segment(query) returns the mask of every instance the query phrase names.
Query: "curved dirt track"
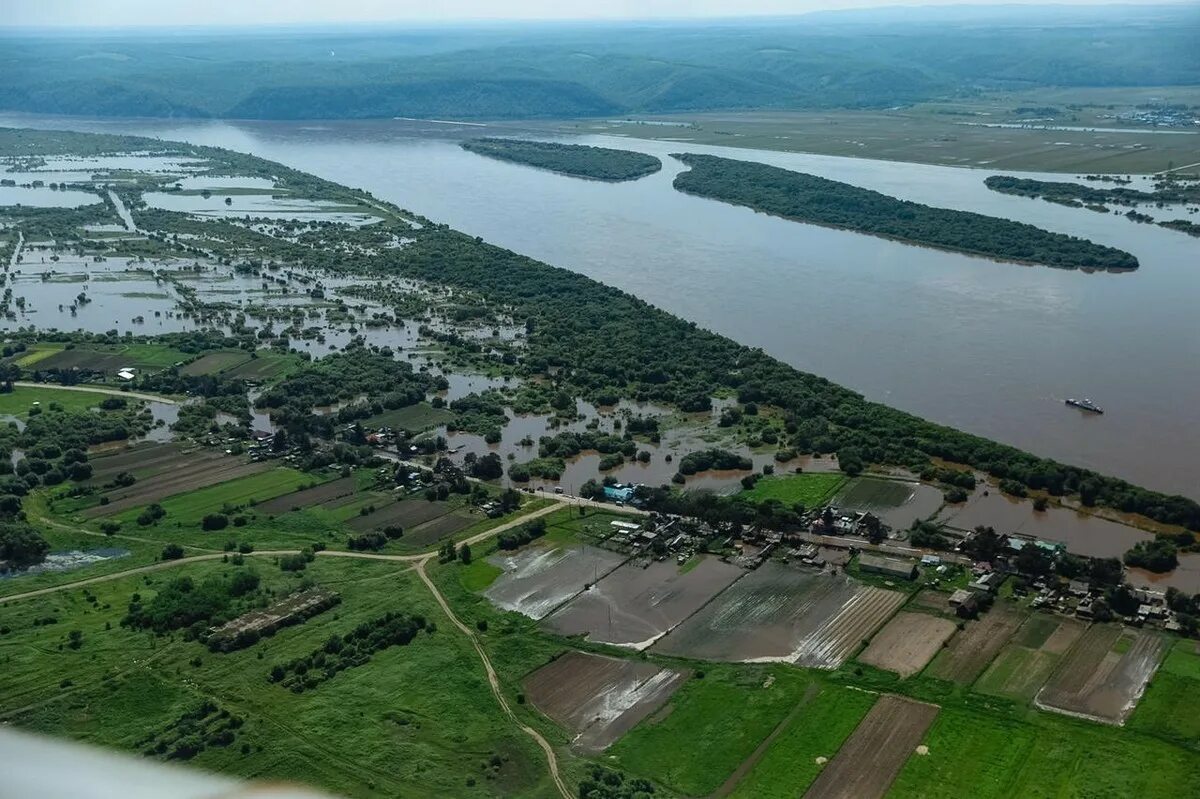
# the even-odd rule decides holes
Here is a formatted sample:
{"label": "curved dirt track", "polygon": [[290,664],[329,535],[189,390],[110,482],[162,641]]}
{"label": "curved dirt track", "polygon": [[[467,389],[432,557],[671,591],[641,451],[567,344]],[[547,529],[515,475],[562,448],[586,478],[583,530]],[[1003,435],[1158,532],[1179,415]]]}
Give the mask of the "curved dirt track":
{"label": "curved dirt track", "polygon": [[472,643],[484,666],[493,695],[504,712],[523,732],[532,737],[546,755],[551,778],[563,799],[571,799],[571,794],[559,773],[556,755],[551,745],[540,733],[519,721],[500,689],[499,681],[488,655],[475,634],[456,617],[442,595],[425,571],[428,556],[418,562],[416,569],[418,575],[449,619]]}
{"label": "curved dirt track", "polygon": [[[452,624],[470,640],[484,667],[492,693],[506,716],[526,734],[532,738],[545,753],[551,778],[563,799],[572,799],[571,793],[560,774],[555,753],[552,746],[541,734],[518,719],[500,689],[499,680],[488,655],[475,634],[457,618],[440,592],[425,571],[425,566],[436,552],[401,555],[324,550],[315,554],[322,557],[340,557],[414,564],[416,572]],[[228,553],[221,552],[198,555],[154,563],[117,572],[12,595],[0,597],[0,605],[7,603],[121,578],[136,574],[157,571],[185,564],[215,560],[225,557]],[[560,509],[562,503],[555,503],[465,539],[462,543],[475,544],[530,520]],[[250,556],[276,556],[297,554],[300,550],[264,550],[246,553]]]}

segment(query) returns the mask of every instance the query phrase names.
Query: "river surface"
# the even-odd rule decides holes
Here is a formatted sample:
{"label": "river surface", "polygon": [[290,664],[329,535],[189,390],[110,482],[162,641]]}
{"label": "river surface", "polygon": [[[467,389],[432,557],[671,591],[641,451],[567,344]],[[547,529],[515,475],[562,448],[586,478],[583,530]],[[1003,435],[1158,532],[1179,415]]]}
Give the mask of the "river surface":
{"label": "river surface", "polygon": [[[990,171],[594,136],[580,137],[581,142],[617,146],[663,156],[662,172],[634,182],[613,184],[569,178],[464,152],[457,137],[493,133],[488,129],[401,121],[280,123],[179,120],[106,120],[0,115],[0,124],[159,136],[250,152],[374,194],[470,234],[627,290],[671,312],[879,400],[930,419],[1155,488],[1200,498],[1200,316],[1200,241],[1180,233],[1089,211],[990,192],[982,183]],[[795,223],[674,191],[670,181],[683,165],[667,156],[678,151],[709,153],[810,172],[912,200],[1015,219],[1128,250],[1142,262],[1136,273],[1110,274],[1021,266],[910,246],[854,233]],[[1071,396],[1091,397],[1108,411],[1101,417],[1064,407]]]}

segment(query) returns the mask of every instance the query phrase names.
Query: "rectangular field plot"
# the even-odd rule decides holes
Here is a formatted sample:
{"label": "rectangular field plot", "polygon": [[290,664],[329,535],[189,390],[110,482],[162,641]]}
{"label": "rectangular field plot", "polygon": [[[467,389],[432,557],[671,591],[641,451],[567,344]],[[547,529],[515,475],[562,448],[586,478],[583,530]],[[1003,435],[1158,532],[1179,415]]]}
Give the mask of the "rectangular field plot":
{"label": "rectangular field plot", "polygon": [[488,559],[490,563],[503,569],[505,573],[497,578],[485,593],[486,597],[500,608],[521,613],[539,621],[564,602],[584,590],[585,586],[619,566],[625,560],[622,556],[600,548],[588,546],[574,546],[551,549],[533,545],[515,553],[494,555]]}
{"label": "rectangular field plot", "polygon": [[1129,723],[1130,728],[1169,738],[1194,750],[1200,749],[1200,651],[1195,640],[1179,640],[1166,657],[1147,689]]}
{"label": "rectangular field plot", "polygon": [[936,655],[925,675],[966,685],[972,684],[992,661],[1021,625],[1025,618],[1024,613],[1011,605],[1002,603],[995,606],[978,620],[967,622],[965,629],[950,641],[949,645]]}
{"label": "rectangular field plot", "polygon": [[974,685],[976,691],[1030,702],[1050,676],[1061,659],[1083,633],[1086,624],[1074,619],[1035,614],[1029,617]]}
{"label": "rectangular field plot", "polygon": [[572,745],[589,755],[601,752],[665,703],[687,677],[682,672],[660,668],[652,664],[571,651],[526,677],[523,684],[526,695],[534,707],[567,729],[573,736]]}
{"label": "rectangular field plot", "polygon": [[358,514],[349,523],[350,528],[360,531],[377,530],[389,525],[398,524],[406,530],[445,515],[451,509],[443,502],[431,502],[422,498],[384,504],[386,500],[379,503],[377,510],[364,516]]}
{"label": "rectangular field plot", "polygon": [[586,635],[588,640],[643,649],[677,626],[744,573],[741,569],[707,556],[697,567],[684,572],[673,561],[653,561],[647,566],[633,562],[627,563],[597,582],[547,619],[544,626],[562,635]]}
{"label": "rectangular field plot", "polygon": [[806,799],[882,799],[938,714],[939,707],[885,694],[880,698],[804,795]]}
{"label": "rectangular field plot", "polygon": [[844,575],[831,575],[769,562],[739,580],[658,643],[654,651],[664,654],[710,660],[745,662],[781,661],[807,667],[833,669],[841,665],[906,599],[902,593],[866,586]]}
{"label": "rectangular field plot", "polygon": [[832,500],[832,504],[841,509],[871,513],[893,527],[906,528],[915,518],[924,519],[936,512],[943,502],[943,494],[937,488],[919,483],[868,477],[860,477],[850,481]]}
{"label": "rectangular field plot", "polygon": [[873,706],[877,695],[848,687],[825,684],[813,684],[803,699],[782,723],[739,768],[726,783],[736,782],[729,799],[795,799],[803,794]]}
{"label": "rectangular field plot", "polygon": [[[109,499],[108,504],[89,508],[83,515],[90,517],[111,516],[138,507],[161,501],[169,497],[266,472],[273,467],[265,463],[251,463],[238,459],[219,456],[207,457],[208,453],[196,453],[181,459],[162,463],[150,476],[140,479],[131,486],[116,488],[104,495]],[[273,497],[276,493],[265,493],[262,498]]]}
{"label": "rectangular field plot", "polygon": [[475,523],[476,519],[466,513],[451,512],[411,529],[406,529],[402,541],[407,547],[424,547],[432,544],[442,539],[453,535]]}
{"label": "rectangular field plot", "polygon": [[181,375],[194,376],[216,374],[230,369],[250,360],[250,353],[243,350],[223,350],[206,354],[179,369]]}
{"label": "rectangular field plot", "polygon": [[1110,625],[1093,625],[1066,657],[1052,679],[1038,693],[1036,703],[1038,707],[1107,723],[1122,724],[1131,713],[1166,652],[1168,644],[1164,637],[1153,632]]}
{"label": "rectangular field plot", "polygon": [[951,620],[922,613],[900,612],[877,634],[872,638],[868,646],[857,658],[863,663],[896,673],[903,677],[908,677],[921,671],[930,660],[941,650],[942,646],[955,632],[956,624]]}
{"label": "rectangular field plot", "polygon": [[270,514],[284,513],[329,501],[338,498],[353,494],[356,489],[356,480],[352,477],[347,477],[302,490],[283,495],[261,503],[256,507],[259,511]]}

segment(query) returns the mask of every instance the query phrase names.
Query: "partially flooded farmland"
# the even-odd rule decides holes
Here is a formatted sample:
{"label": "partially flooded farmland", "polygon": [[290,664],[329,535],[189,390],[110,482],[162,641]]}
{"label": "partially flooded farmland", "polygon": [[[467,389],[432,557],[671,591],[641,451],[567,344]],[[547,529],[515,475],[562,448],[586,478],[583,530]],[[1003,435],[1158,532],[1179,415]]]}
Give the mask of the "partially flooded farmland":
{"label": "partially flooded farmland", "polygon": [[601,752],[641,721],[666,703],[688,677],[684,672],[660,668],[652,664],[570,651],[527,677],[523,683],[528,700],[538,709],[567,729],[572,735],[572,746],[590,754]]}
{"label": "partially flooded farmland", "polygon": [[686,570],[671,561],[629,562],[592,585],[545,621],[545,626],[562,635],[584,635],[592,641],[644,649],[681,623],[743,574],[741,569],[712,557],[705,557],[698,565]]}
{"label": "partially flooded farmland", "polygon": [[654,652],[691,658],[740,662],[782,661],[808,667],[833,669],[841,665],[906,599],[902,593],[865,585],[847,577],[769,562],[740,580],[656,645]]}
{"label": "partially flooded farmland", "polygon": [[1169,647],[1168,639],[1156,632],[1127,628],[1117,625],[1093,625],[1080,639],[1052,678],[1036,696],[1036,705],[1042,708],[1113,724],[1123,724],[1131,713]]}
{"label": "partially flooded farmland", "polygon": [[588,545],[573,545],[554,548],[532,546],[515,553],[493,555],[489,561],[504,570],[484,594],[499,607],[517,612],[535,619],[542,619],[555,609],[622,563],[625,557],[609,551]]}

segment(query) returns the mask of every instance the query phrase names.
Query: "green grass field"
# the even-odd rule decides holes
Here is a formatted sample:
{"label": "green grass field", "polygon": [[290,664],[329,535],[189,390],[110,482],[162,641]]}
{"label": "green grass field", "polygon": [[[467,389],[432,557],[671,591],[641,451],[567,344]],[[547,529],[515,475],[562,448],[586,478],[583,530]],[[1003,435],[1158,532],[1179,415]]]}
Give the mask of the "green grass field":
{"label": "green grass field", "polygon": [[55,403],[70,411],[78,411],[97,406],[106,396],[99,393],[66,390],[49,387],[33,387],[15,386],[11,392],[0,394],[0,415],[9,415],[26,418],[31,407],[36,402],[43,406]]}
{"label": "green grass field", "polygon": [[806,473],[765,477],[758,481],[751,490],[741,492],[739,496],[755,501],[775,499],[789,505],[799,502],[807,508],[813,508],[827,503],[842,487],[846,482],[845,476],[839,473],[829,473]]}
{"label": "green grass field", "polygon": [[803,671],[781,666],[723,666],[706,667],[704,678],[692,678],[668,702],[669,712],[662,711],[641,723],[609,749],[610,761],[623,768],[658,780],[674,790],[689,796],[703,796],[716,789],[803,698],[813,679]]}
{"label": "green grass field", "polygon": [[[245,777],[307,782],[348,797],[438,796],[472,797],[553,796],[542,753],[503,715],[488,690],[483,669],[468,641],[449,624],[418,579],[391,564],[318,558],[304,575],[342,594],[342,605],[241,651],[217,655],[179,635],[156,638],[118,625],[133,592],[149,598],[163,581],[185,574],[198,578],[236,567],[219,563],[183,566],[168,573],[129,578],[93,586],[94,604],[79,589],[0,608],[0,618],[10,630],[0,640],[6,676],[0,689],[0,717],[24,729],[129,749],[148,732],[162,727],[205,698],[246,720],[231,746],[205,748],[189,766]],[[298,695],[266,681],[271,664],[311,652],[328,638],[389,610],[423,614],[438,625],[435,633],[421,633],[413,643],[376,653],[368,664],[342,672],[318,688]],[[247,561],[276,591],[286,590],[300,579],[280,572],[267,558]],[[59,648],[71,629],[83,633],[80,649]],[[54,624],[34,626],[34,619],[57,618]]]}
{"label": "green grass field", "polygon": [[404,430],[411,433],[421,432],[445,423],[453,419],[454,413],[446,409],[434,408],[427,403],[422,402],[414,405],[384,412],[366,419],[362,423],[365,428],[376,428],[385,426]]}
{"label": "green grass field", "polygon": [[818,757],[832,759],[841,745],[874,704],[876,696],[836,685],[817,685],[811,698],[805,697],[797,714],[773,742],[756,765],[738,784],[730,795],[734,799],[793,799],[802,795],[823,768],[817,761]]}
{"label": "green grass field", "polygon": [[911,756],[888,796],[897,799],[958,799],[967,795],[975,799],[1005,799],[1009,797],[1166,797],[1189,795],[1200,776],[1200,758],[1185,755],[1180,748],[1144,735],[1043,713],[1034,713],[1022,720],[945,705],[924,741],[930,753]]}
{"label": "green grass field", "polygon": [[1162,736],[1194,750],[1200,750],[1200,658],[1195,641],[1179,640],[1167,655],[1139,703],[1129,723],[1130,727],[1148,734]]}
{"label": "green grass field", "polygon": [[62,350],[64,345],[60,343],[48,343],[44,344],[35,344],[31,346],[25,351],[15,356],[13,360],[14,363],[24,369],[33,367],[38,363],[54,355]]}

